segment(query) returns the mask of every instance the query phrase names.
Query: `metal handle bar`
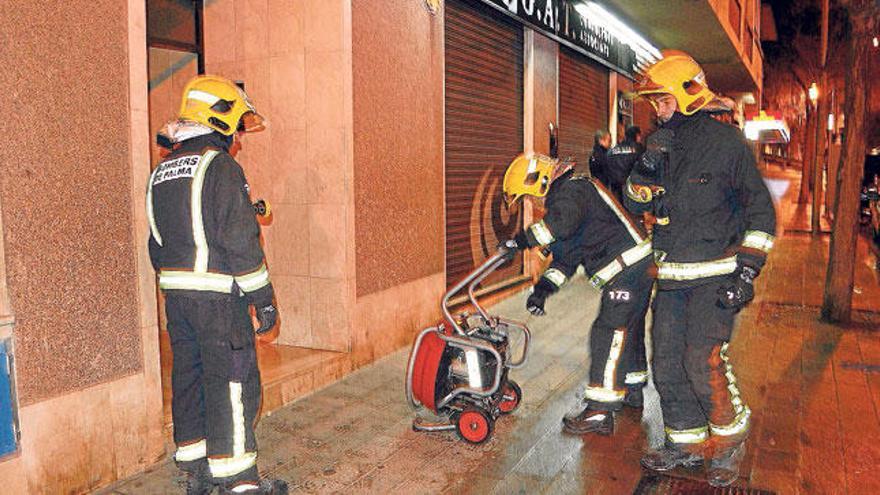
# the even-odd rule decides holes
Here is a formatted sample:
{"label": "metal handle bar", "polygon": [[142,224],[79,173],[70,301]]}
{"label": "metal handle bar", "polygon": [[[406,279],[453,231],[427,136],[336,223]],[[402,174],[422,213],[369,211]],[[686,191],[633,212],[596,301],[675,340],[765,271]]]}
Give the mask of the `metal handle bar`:
{"label": "metal handle bar", "polygon": [[489,315],[486,312],[479,304],[476,298],[475,291],[476,287],[486,278],[499,267],[507,262],[506,258],[503,253],[500,259],[485,270],[468,285],[468,297],[471,302],[478,312],[486,322],[491,324],[491,320]]}
{"label": "metal handle bar", "polygon": [[[453,286],[444,296],[441,303],[441,309],[446,319],[452,326],[456,333],[462,335],[466,335],[458,323],[451,314],[448,307],[450,299],[457,293],[470,284],[476,279],[485,273],[478,281],[482,280],[498,267],[506,261],[506,255],[508,251],[504,248],[500,248],[496,254],[489,258],[481,265],[475,269],[464,278]],[[469,298],[483,317],[488,319],[488,316],[482,308],[477,304],[473,293],[469,290]]]}
{"label": "metal handle bar", "polygon": [[525,324],[499,317],[497,321],[510,327],[517,328],[521,330],[524,336],[524,340],[521,358],[515,362],[511,361],[504,364],[508,368],[513,369],[522,367],[525,363],[527,359],[530,344],[531,336],[530,330],[528,328]]}

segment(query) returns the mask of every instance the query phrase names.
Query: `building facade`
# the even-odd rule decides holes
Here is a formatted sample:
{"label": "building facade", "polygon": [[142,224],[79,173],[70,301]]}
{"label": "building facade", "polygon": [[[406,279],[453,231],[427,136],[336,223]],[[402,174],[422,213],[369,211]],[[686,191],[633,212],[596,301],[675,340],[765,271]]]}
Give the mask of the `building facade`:
{"label": "building facade", "polygon": [[[0,57],[8,69],[0,77],[0,107],[9,110],[0,127],[7,141],[0,149],[0,337],[14,366],[14,386],[7,407],[17,429],[14,448],[0,459],[0,481],[9,493],[79,493],[136,473],[164,457],[168,427],[163,406],[163,372],[168,362],[153,271],[148,260],[144,193],[148,175],[158,156],[151,137],[175,112],[182,85],[200,70],[240,80],[269,124],[268,131],[246,137],[240,157],[254,196],[271,202],[274,214],[262,231],[282,320],[275,339],[263,346],[261,366],[276,365],[293,370],[264,381],[264,412],[276,408],[408,344],[419,330],[440,320],[439,301],[445,290],[531,217],[531,212],[508,213],[501,202],[500,183],[505,167],[520,151],[549,151],[549,123],[559,127],[560,155],[586,161],[597,128],[617,134],[619,124],[650,125],[648,108],[618,98],[630,88],[639,55],[590,17],[574,11],[574,2],[545,0],[206,0],[189,7],[186,2],[125,0],[57,0],[48,2],[6,2],[0,5]],[[518,260],[488,283],[494,290],[514,290],[530,281],[533,260]],[[733,59],[728,63],[753,69],[755,57]],[[650,35],[648,24],[630,15],[635,30]],[[744,95],[761,86],[733,82]]]}

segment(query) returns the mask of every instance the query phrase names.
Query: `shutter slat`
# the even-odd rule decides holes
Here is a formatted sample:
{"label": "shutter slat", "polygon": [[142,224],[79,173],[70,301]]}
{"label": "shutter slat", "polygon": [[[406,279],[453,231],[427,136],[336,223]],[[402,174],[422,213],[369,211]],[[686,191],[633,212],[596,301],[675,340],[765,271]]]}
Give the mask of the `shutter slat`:
{"label": "shutter slat", "polygon": [[[446,254],[447,287],[453,285],[494,252],[496,243],[513,235],[519,225],[519,217],[509,218],[500,200],[500,186],[507,164],[522,151],[523,137],[523,32],[522,27],[479,2],[472,0],[448,0],[445,4],[445,48]],[[486,285],[522,274],[522,262],[519,256],[515,262],[499,270],[485,281]],[[487,169],[491,170],[488,182],[478,191]],[[484,207],[488,209],[490,220],[483,220]],[[487,197],[491,189],[499,198]]]}
{"label": "shutter slat", "polygon": [[568,48],[561,46],[559,53],[559,154],[561,158],[573,157],[578,164],[578,170],[587,170],[589,157],[592,150],[594,132],[599,129],[608,129],[608,115],[609,111],[608,94],[608,71]]}

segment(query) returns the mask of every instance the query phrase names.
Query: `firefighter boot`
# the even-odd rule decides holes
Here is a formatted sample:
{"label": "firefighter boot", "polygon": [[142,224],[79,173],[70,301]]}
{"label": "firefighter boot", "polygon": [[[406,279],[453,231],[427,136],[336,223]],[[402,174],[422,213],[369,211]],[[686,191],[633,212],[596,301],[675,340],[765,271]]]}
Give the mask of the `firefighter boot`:
{"label": "firefighter boot", "polygon": [[221,488],[220,495],[288,495],[288,484],[285,480],[271,479],[263,479],[258,482],[251,482],[239,483],[234,486]]}
{"label": "firefighter boot", "polygon": [[208,495],[212,493],[215,486],[206,459],[202,459],[195,461],[178,463],[179,468],[186,473],[186,495]]}
{"label": "firefighter boot", "polygon": [[632,408],[639,409],[643,407],[644,400],[643,397],[643,387],[642,385],[634,387],[627,387],[627,391],[623,401],[623,405]]}
{"label": "firefighter boot", "polygon": [[744,441],[732,446],[721,450],[712,456],[707,474],[707,480],[710,485],[714,487],[725,487],[730,485],[736,481],[739,476],[739,466],[744,456],[745,450],[745,445]]}
{"label": "firefighter boot", "polygon": [[614,428],[614,419],[613,412],[599,409],[595,409],[588,405],[577,415],[568,415],[563,418],[563,430],[567,433],[575,435],[581,435],[589,433],[596,433],[602,435],[612,435]]}
{"label": "firefighter boot", "polygon": [[667,441],[660,449],[650,451],[643,456],[640,461],[642,465],[649,470],[661,472],[669,471],[678,467],[693,467],[701,465],[703,461],[703,457],[698,454],[690,452],[678,445]]}

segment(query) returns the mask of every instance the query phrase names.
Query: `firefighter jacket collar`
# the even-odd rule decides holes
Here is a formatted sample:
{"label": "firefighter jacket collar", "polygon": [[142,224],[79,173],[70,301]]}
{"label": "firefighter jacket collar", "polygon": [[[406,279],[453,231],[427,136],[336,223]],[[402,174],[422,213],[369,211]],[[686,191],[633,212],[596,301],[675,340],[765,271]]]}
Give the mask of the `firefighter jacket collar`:
{"label": "firefighter jacket collar", "polygon": [[199,152],[207,148],[217,148],[227,153],[232,143],[232,136],[224,136],[216,131],[210,134],[194,137],[181,142],[179,148],[175,150],[176,155],[182,152]]}
{"label": "firefighter jacket collar", "polygon": [[663,128],[670,129],[674,131],[687,123],[694,122],[700,117],[703,112],[698,112],[690,116],[687,116],[677,111],[676,111],[668,121],[664,123],[659,127]]}

